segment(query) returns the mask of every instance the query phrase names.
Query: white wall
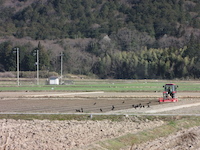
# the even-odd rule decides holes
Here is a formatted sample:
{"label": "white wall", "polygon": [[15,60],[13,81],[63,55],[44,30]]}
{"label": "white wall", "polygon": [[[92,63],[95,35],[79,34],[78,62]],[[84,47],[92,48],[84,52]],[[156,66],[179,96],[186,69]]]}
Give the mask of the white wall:
{"label": "white wall", "polygon": [[58,78],[56,79],[49,79],[49,84],[52,85],[59,85],[59,79]]}

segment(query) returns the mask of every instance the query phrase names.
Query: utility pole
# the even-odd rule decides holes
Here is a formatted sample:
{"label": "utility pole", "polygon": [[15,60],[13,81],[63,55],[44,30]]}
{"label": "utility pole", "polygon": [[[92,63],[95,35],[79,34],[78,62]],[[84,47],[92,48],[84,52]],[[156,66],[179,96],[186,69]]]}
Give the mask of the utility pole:
{"label": "utility pole", "polygon": [[14,53],[17,53],[17,60],[16,64],[17,68],[17,85],[19,86],[20,85],[19,80],[19,48],[17,47],[15,48],[14,49]]}
{"label": "utility pole", "polygon": [[62,51],[60,55],[61,57],[61,85],[62,83],[62,78],[63,74],[62,76],[63,72],[63,55],[64,55]]}
{"label": "utility pole", "polygon": [[39,85],[39,50],[35,50],[34,54],[36,55],[37,61],[36,63],[37,67],[37,85]]}

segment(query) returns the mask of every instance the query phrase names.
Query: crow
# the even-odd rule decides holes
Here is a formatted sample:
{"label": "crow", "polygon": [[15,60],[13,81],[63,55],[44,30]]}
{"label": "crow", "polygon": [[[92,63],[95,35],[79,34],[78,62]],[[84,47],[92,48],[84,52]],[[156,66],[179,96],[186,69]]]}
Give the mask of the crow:
{"label": "crow", "polygon": [[96,101],[95,103],[92,105],[96,105]]}
{"label": "crow", "polygon": [[76,109],[76,112],[80,112],[80,110],[78,109]]}
{"label": "crow", "polygon": [[114,105],[112,105],[112,109],[110,110],[114,110],[115,109]]}
{"label": "crow", "polygon": [[100,107],[100,111],[103,112],[103,111]]}
{"label": "crow", "polygon": [[150,104],[152,102],[150,101],[146,104]]}
{"label": "crow", "polygon": [[148,109],[150,106],[150,102],[151,104],[150,100],[147,104]]}
{"label": "crow", "polygon": [[121,103],[124,104],[126,102],[124,101]]}
{"label": "crow", "polygon": [[140,106],[136,105],[134,107],[135,109]]}

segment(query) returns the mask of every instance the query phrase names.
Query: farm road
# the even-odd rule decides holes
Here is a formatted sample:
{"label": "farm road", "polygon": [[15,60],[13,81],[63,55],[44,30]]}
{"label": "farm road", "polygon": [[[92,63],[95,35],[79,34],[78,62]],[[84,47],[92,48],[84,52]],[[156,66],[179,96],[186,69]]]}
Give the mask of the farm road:
{"label": "farm road", "polygon": [[[101,91],[93,92],[55,92],[51,91],[53,92],[0,92],[0,100],[4,98],[14,98],[25,97],[29,98],[34,97],[78,97],[76,96],[83,97],[136,97],[154,97],[159,98],[157,97],[162,97],[162,92],[105,92]],[[177,94],[179,98],[186,98],[191,97],[196,98],[200,98],[200,93],[198,92],[180,92]]]}

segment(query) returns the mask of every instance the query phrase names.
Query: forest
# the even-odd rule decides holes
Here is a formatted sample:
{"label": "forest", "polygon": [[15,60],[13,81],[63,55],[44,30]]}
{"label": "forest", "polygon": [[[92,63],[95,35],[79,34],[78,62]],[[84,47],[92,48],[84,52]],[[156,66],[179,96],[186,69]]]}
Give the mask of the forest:
{"label": "forest", "polygon": [[[200,1],[196,0],[165,0],[161,1],[151,0],[95,0],[28,0],[22,0],[10,1],[0,0],[0,72],[16,71],[16,54],[12,52],[15,47],[19,47],[20,51],[20,71],[36,71],[34,51],[39,49],[40,63],[40,70],[54,71],[59,73],[60,69],[60,62],[61,58],[60,53],[57,49],[52,49],[44,45],[44,41],[53,41],[62,48],[64,69],[64,73],[91,75],[95,75],[99,78],[130,79],[173,79],[177,78],[184,79],[190,79],[199,78],[200,72],[200,37]],[[29,38],[29,42],[18,42],[10,40],[10,36],[22,41]],[[37,45],[32,44],[32,41],[37,41]],[[73,41],[74,43],[68,41]]]}

